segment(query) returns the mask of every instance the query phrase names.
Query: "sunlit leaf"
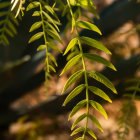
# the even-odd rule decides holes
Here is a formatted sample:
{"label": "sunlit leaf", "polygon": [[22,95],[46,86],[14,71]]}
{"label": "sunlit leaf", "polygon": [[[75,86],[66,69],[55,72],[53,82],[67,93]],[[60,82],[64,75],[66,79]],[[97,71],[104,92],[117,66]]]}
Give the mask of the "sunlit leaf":
{"label": "sunlit leaf", "polygon": [[46,45],[40,45],[37,49],[37,51],[43,50],[46,49]]}
{"label": "sunlit leaf", "polygon": [[86,29],[94,31],[100,34],[101,36],[102,34],[98,27],[95,25],[86,21],[77,21],[76,24],[76,26]]}
{"label": "sunlit leaf", "polygon": [[100,73],[91,71],[86,72],[90,75],[89,76],[100,82],[110,89],[115,93],[117,94],[117,92],[115,88],[108,78],[107,78]]}
{"label": "sunlit leaf", "polygon": [[71,136],[75,135],[76,134],[85,130],[85,128],[84,127],[80,127],[76,129],[72,132]]}
{"label": "sunlit leaf", "polygon": [[53,66],[49,65],[48,65],[50,70],[53,70],[51,71],[56,72],[55,68]]}
{"label": "sunlit leaf", "polygon": [[40,4],[40,2],[35,1],[31,3],[27,6],[26,11],[28,11],[39,6]]}
{"label": "sunlit leaf", "polygon": [[68,95],[63,104],[63,106],[67,106],[65,105],[70,101],[81,92],[84,90],[85,86],[86,85],[82,84],[78,86]]}
{"label": "sunlit leaf", "polygon": [[88,115],[88,116],[97,127],[103,132],[103,129],[100,123],[99,122],[93,115],[89,114]]}
{"label": "sunlit leaf", "polygon": [[37,33],[33,36],[30,38],[29,43],[30,43],[37,40],[42,37],[44,33],[42,32],[38,32],[40,33]]}
{"label": "sunlit leaf", "polygon": [[68,62],[64,68],[61,74],[60,75],[64,74],[66,71],[67,71],[74,65],[78,62],[81,57],[81,54],[77,55],[70,60]]}
{"label": "sunlit leaf", "polygon": [[87,129],[87,131],[86,131],[89,135],[95,139],[97,139],[96,135],[95,135],[91,129]]}
{"label": "sunlit leaf", "polygon": [[63,89],[62,94],[65,92],[68,87],[80,78],[82,77],[83,73],[83,71],[81,70],[76,72],[71,76],[70,77],[67,81]]}
{"label": "sunlit leaf", "polygon": [[88,89],[93,93],[98,96],[111,103],[112,103],[112,102],[108,95],[100,89],[96,87],[92,86],[88,86]]}
{"label": "sunlit leaf", "polygon": [[34,16],[40,16],[40,11],[36,11],[31,15]]}
{"label": "sunlit leaf", "polygon": [[91,106],[101,113],[107,120],[108,118],[108,117],[106,112],[102,106],[97,102],[92,100],[89,101],[89,102]]}
{"label": "sunlit leaf", "polygon": [[38,21],[40,22],[35,22],[31,27],[29,31],[30,32],[31,32],[41,27],[42,23],[42,21]]}
{"label": "sunlit leaf", "polygon": [[56,67],[57,66],[58,66],[56,61],[54,57],[51,53],[48,53],[49,58],[52,60]]}
{"label": "sunlit leaf", "polygon": [[82,108],[86,105],[87,101],[85,100],[80,101],[75,107],[74,107],[69,116],[69,119],[67,120],[69,120]]}
{"label": "sunlit leaf", "polygon": [[111,54],[111,53],[103,44],[96,40],[91,38],[82,36],[82,37],[79,38],[86,44],[92,47],[96,48],[105,52],[109,54]]}
{"label": "sunlit leaf", "polygon": [[99,63],[101,63],[110,68],[116,71],[116,69],[112,63],[104,58],[94,54],[84,53],[84,56],[89,59],[90,59]]}
{"label": "sunlit leaf", "polygon": [[63,52],[54,44],[49,42],[48,45],[51,49],[58,51],[61,53]]}
{"label": "sunlit leaf", "polygon": [[82,114],[84,115],[79,116],[73,124],[71,130],[73,130],[78,123],[82,121],[86,116],[87,118],[87,114]]}
{"label": "sunlit leaf", "polygon": [[71,47],[72,49],[77,43],[78,39],[76,38],[75,38],[71,40],[66,49],[64,53],[65,56],[67,54],[70,49],[71,51]]}

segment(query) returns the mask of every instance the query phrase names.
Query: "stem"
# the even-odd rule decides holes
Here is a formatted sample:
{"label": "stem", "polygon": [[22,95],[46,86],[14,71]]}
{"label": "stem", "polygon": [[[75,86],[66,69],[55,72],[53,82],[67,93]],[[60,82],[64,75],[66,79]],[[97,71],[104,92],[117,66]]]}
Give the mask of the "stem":
{"label": "stem", "polygon": [[[88,116],[89,112],[89,101],[88,86],[88,82],[86,68],[86,64],[85,63],[83,51],[81,43],[79,36],[79,35],[76,24],[75,23],[76,23],[74,15],[70,4],[69,0],[67,0],[68,5],[70,9],[70,14],[71,12],[72,19],[74,23],[74,26],[76,33],[76,35],[78,39],[78,41],[80,52],[82,55],[82,61],[84,73],[85,80],[86,92],[86,96],[87,104],[86,109],[87,107],[87,112],[86,112]],[[85,137],[86,132],[88,125],[88,117],[87,115],[86,120],[85,129],[83,135],[83,140]]]}
{"label": "stem", "polygon": [[49,73],[49,68],[48,55],[48,47],[47,42],[48,44],[46,37],[47,39],[45,31],[44,19],[43,14],[42,10],[43,12],[42,6],[40,1],[40,7],[41,15],[42,25],[44,37],[44,39],[46,47],[46,64],[47,62],[46,66],[45,71],[47,71],[47,73],[45,73],[45,77],[47,79],[46,77],[48,76],[46,74]]}

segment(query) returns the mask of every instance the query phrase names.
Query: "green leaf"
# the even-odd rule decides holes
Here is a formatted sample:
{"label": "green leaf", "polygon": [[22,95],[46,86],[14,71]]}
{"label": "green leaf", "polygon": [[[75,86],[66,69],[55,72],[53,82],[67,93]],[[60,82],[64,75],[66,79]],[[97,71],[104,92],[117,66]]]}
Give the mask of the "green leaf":
{"label": "green leaf", "polygon": [[96,87],[92,86],[89,86],[88,89],[93,93],[98,96],[111,103],[112,103],[112,102],[108,95],[100,89]]}
{"label": "green leaf", "polygon": [[46,49],[46,45],[40,45],[37,49],[37,51],[43,50]]}
{"label": "green leaf", "polygon": [[37,40],[42,37],[44,33],[42,32],[38,32],[40,33],[37,33],[33,36],[30,38],[29,43],[30,43]]}
{"label": "green leaf", "polygon": [[80,101],[75,107],[74,107],[69,116],[68,120],[69,120],[82,108],[86,105],[87,101],[85,100]]}
{"label": "green leaf", "polygon": [[67,54],[70,49],[71,51],[71,47],[72,49],[77,43],[78,39],[76,38],[75,38],[71,40],[66,49],[64,53],[65,56]]}
{"label": "green leaf", "polygon": [[6,28],[5,27],[5,31],[9,36],[14,37],[14,34],[13,33],[10,29]]}
{"label": "green leaf", "polygon": [[52,61],[55,65],[56,66],[58,66],[56,61],[54,57],[51,53],[48,53],[48,55]]}
{"label": "green leaf", "polygon": [[46,18],[47,18],[49,22],[53,24],[55,28],[59,31],[59,29],[57,25],[55,24],[60,22],[54,22],[56,21],[52,19],[46,12],[42,11],[42,12]]}
{"label": "green leaf", "polygon": [[44,8],[48,11],[59,21],[59,19],[56,14],[52,7],[48,6],[50,5],[45,5]]}
{"label": "green leaf", "polygon": [[10,2],[1,2],[0,5],[0,9],[10,6]]}
{"label": "green leaf", "polygon": [[87,140],[83,138],[84,137],[80,137],[75,140]]}
{"label": "green leaf", "polygon": [[54,44],[49,42],[48,45],[51,49],[58,51],[61,53],[63,52]]}
{"label": "green leaf", "polygon": [[96,72],[88,71],[87,74],[88,72],[89,76],[100,82],[110,89],[111,90],[116,94],[117,94],[117,92],[115,88],[108,78],[107,78],[100,73]]}
{"label": "green leaf", "polygon": [[[74,6],[90,6],[90,5],[94,6],[92,2],[91,0],[69,0],[71,5]],[[94,7],[94,8],[95,8],[96,7]]]}
{"label": "green leaf", "polygon": [[[57,31],[55,27],[54,29],[54,26],[49,23],[50,22],[44,21],[47,26],[51,28],[50,29],[54,30],[53,31],[58,33],[60,31],[58,30]],[[58,29],[58,28],[57,28],[57,29]]]}
{"label": "green leaf", "polygon": [[109,54],[111,54],[111,53],[103,44],[96,40],[91,38],[82,36],[82,37],[79,38],[86,44],[90,46],[105,52]]}
{"label": "green leaf", "polygon": [[41,27],[42,23],[42,21],[41,21],[34,23],[31,27],[29,32],[31,32]]}
{"label": "green leaf", "polygon": [[81,114],[83,115],[79,116],[73,124],[71,130],[73,130],[77,124],[81,121],[86,117],[87,117],[87,114]]}
{"label": "green leaf", "polygon": [[49,65],[49,70],[53,70],[51,71],[56,72],[55,68],[53,66]]}
{"label": "green leaf", "polygon": [[70,75],[70,77],[67,81],[63,89],[62,94],[66,91],[68,87],[80,78],[81,78],[84,72],[80,70],[80,71],[75,72],[71,77]]}
{"label": "green leaf", "polygon": [[113,64],[104,58],[94,54],[84,53],[84,56],[89,59],[90,59],[99,63],[101,63],[110,68],[116,71],[116,69]]}
{"label": "green leaf", "polygon": [[6,16],[8,13],[7,11],[4,11],[0,12],[0,17]]}
{"label": "green leaf", "polygon": [[87,131],[86,132],[92,137],[97,140],[97,137],[96,136],[91,129],[87,128]]}
{"label": "green leaf", "polygon": [[27,6],[26,11],[28,11],[39,6],[40,4],[40,2],[35,1],[31,3]]}
{"label": "green leaf", "polygon": [[124,89],[127,91],[138,91],[139,93],[140,89],[140,88],[137,87],[137,86],[131,86]]}
{"label": "green leaf", "polygon": [[53,31],[54,30],[47,30],[47,32],[52,38],[57,40],[58,41],[63,44],[63,43],[58,33]]}
{"label": "green leaf", "polygon": [[71,136],[75,135],[76,134],[85,130],[85,128],[84,127],[80,127],[76,129],[72,132]]}
{"label": "green leaf", "polygon": [[97,26],[93,24],[86,21],[77,21],[76,24],[76,26],[86,29],[91,30],[100,34],[101,36],[102,34],[100,30],[99,30]]}
{"label": "green leaf", "polygon": [[82,84],[77,87],[68,95],[63,104],[63,106],[67,106],[65,105],[70,101],[81,92],[84,90],[85,86],[86,85]]}
{"label": "green leaf", "polygon": [[17,34],[17,31],[13,23],[9,20],[7,22],[8,26],[14,34]]}
{"label": "green leaf", "polygon": [[61,74],[60,75],[64,74],[67,70],[68,70],[74,65],[78,62],[81,57],[81,54],[77,55],[70,60],[68,62],[64,68]]}
{"label": "green leaf", "polygon": [[104,109],[98,102],[90,100],[89,102],[91,106],[101,113],[107,120],[108,118],[106,111]]}
{"label": "green leaf", "polygon": [[90,114],[88,114],[88,116],[92,121],[101,131],[102,132],[104,132],[102,127],[98,120],[93,116]]}
{"label": "green leaf", "polygon": [[40,16],[40,11],[36,11],[31,15],[34,16]]}

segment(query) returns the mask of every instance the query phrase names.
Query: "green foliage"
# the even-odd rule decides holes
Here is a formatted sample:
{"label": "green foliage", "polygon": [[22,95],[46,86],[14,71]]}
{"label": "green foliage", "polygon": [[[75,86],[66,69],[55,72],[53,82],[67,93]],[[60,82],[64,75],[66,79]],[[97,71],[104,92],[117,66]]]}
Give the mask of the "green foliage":
{"label": "green foliage", "polygon": [[16,18],[19,14],[21,10],[22,14],[23,16],[24,14],[24,12],[22,12],[26,9],[23,7],[23,5],[25,2],[25,0],[11,0],[12,8],[11,6],[11,11],[15,10],[16,12],[15,16]]}
{"label": "green foliage", "polygon": [[[94,48],[105,52],[106,53],[111,54],[111,52],[103,45],[98,41],[94,39],[84,36],[79,36],[79,29],[85,29],[90,30],[96,32],[100,35],[102,34],[99,28],[95,25],[91,23],[88,16],[82,13],[83,10],[93,13],[97,17],[99,17],[95,10],[95,6],[92,0],[68,0],[64,2],[60,0],[56,0],[52,5],[49,0],[44,1],[42,0],[32,0],[27,7],[26,11],[34,10],[32,17],[38,17],[39,21],[35,22],[31,27],[29,31],[34,33],[32,37],[28,40],[30,44],[43,38],[44,43],[39,45],[37,49],[39,51],[45,49],[46,53],[45,66],[45,73],[46,81],[50,75],[50,71],[55,71],[54,65],[57,66],[57,63],[54,56],[49,52],[49,48],[50,49],[61,52],[61,50],[54,44],[54,40],[58,42],[62,43],[62,41],[59,34],[59,30],[58,26],[61,25],[58,17],[55,11],[59,9],[62,13],[61,12],[62,16],[67,15],[67,17],[70,21],[71,29],[72,32],[75,32],[74,37],[70,42],[67,47],[63,55],[66,55],[69,51],[70,53],[67,58],[68,61],[66,65],[60,75],[62,75],[68,71],[71,68],[77,64],[80,65],[82,64],[82,68],[74,73],[68,80],[65,85],[63,89],[62,94],[76,81],[83,77],[84,77],[85,83],[77,86],[74,90],[72,90],[65,100],[62,106],[66,106],[69,102],[83,91],[85,91],[86,99],[79,102],[72,110],[69,116],[69,120],[81,109],[86,106],[86,113],[83,114],[76,119],[72,126],[72,130],[83,120],[85,120],[85,127],[80,127],[74,130],[71,135],[72,136],[82,131],[82,137],[77,138],[77,140],[86,140],[86,136],[90,136],[95,139],[97,139],[96,136],[92,130],[88,128],[88,124],[89,118],[97,128],[103,132],[102,126],[99,122],[89,111],[90,106],[98,111],[107,119],[108,117],[106,112],[102,106],[97,102],[89,99],[89,91],[98,96],[111,103],[112,101],[105,92],[98,88],[90,85],[88,82],[88,76],[103,84],[115,93],[117,93],[116,89],[110,81],[106,77],[99,73],[94,71],[87,71],[85,58],[92,60],[96,62],[101,63],[110,68],[116,70],[112,63],[105,59],[99,56],[94,54],[84,53],[82,43]],[[23,5],[25,1],[19,0],[12,0],[13,5],[11,10],[16,9],[16,16],[24,10]],[[83,15],[87,20],[81,20]]]}
{"label": "green foliage", "polygon": [[[123,104],[121,110],[121,116],[120,114],[118,125],[119,125],[119,129],[117,133],[118,135],[118,139],[121,140],[127,140],[128,134],[129,136],[130,128],[131,128],[135,130],[136,130],[136,129],[138,125],[137,115],[137,111],[136,107],[134,103],[134,100],[138,100],[137,99],[136,93],[139,91],[140,81],[139,79],[136,79],[134,78],[129,80],[128,79],[127,84],[126,91],[129,92],[129,91],[131,92],[126,94],[123,96],[128,98],[127,99]],[[137,85],[135,86],[132,85]]]}
{"label": "green foliage", "polygon": [[[76,140],[85,140],[87,134],[91,136],[92,138],[97,139],[95,135],[92,130],[88,128],[88,123],[89,119],[92,120],[93,124],[103,132],[102,126],[101,125],[97,119],[89,112],[89,107],[90,105],[98,111],[106,118],[108,118],[106,113],[104,109],[98,102],[91,100],[89,100],[89,91],[90,91],[96,95],[97,95],[111,103],[111,99],[100,89],[96,87],[90,86],[88,82],[88,76],[89,76],[100,82],[106,86],[110,89],[115,93],[117,93],[117,92],[113,85],[106,77],[101,74],[97,72],[91,71],[87,71],[86,68],[85,58],[91,59],[92,60],[103,64],[114,70],[116,70],[114,66],[110,62],[103,58],[95,54],[83,53],[82,42],[92,47],[96,48],[105,52],[109,54],[111,54],[111,52],[104,46],[99,42],[91,38],[83,36],[84,37],[80,37],[78,32],[78,28],[82,28],[94,31],[101,35],[102,34],[98,27],[91,23],[90,22],[81,20],[81,9],[86,6],[86,10],[90,12],[91,11],[87,9],[93,8],[95,7],[93,3],[89,0],[77,1],[67,0],[67,4],[69,9],[69,11],[71,14],[72,20],[71,18],[72,31],[75,31],[75,38],[72,39],[68,45],[64,53],[64,55],[71,51],[75,48],[79,48],[79,54],[75,53],[74,54],[76,55],[72,55],[72,57],[68,62],[64,68],[61,74],[61,75],[68,71],[71,67],[78,63],[82,63],[83,69],[76,72],[70,77],[66,83],[62,92],[63,94],[69,86],[75,81],[84,76],[85,80],[85,83],[76,87],[67,97],[64,102],[63,105],[64,106],[72,100],[72,99],[83,91],[85,91],[86,97],[86,99],[79,102],[73,109],[69,116],[69,121],[81,108],[86,107],[87,112],[78,117],[74,123],[73,124],[71,129],[73,130],[78,124],[80,122],[83,120],[87,121],[85,122],[85,127],[80,127],[76,129],[72,132],[72,136],[80,132],[84,132],[83,133],[82,137],[80,137]],[[72,6],[77,6],[78,12],[77,11],[73,12]]]}
{"label": "green foliage", "polygon": [[[29,4],[26,9],[26,11],[28,11],[37,8],[37,10],[35,10],[32,16],[38,17],[38,16],[40,17],[40,21],[35,22],[31,27],[29,32],[33,32],[41,28],[42,28],[42,32],[38,32],[33,35],[29,40],[29,43],[31,43],[40,39],[40,38],[44,38],[44,44],[41,44],[37,49],[38,51],[41,50],[45,49],[46,51],[45,69],[46,81],[50,75],[50,71],[56,72],[54,71],[56,71],[53,65],[53,62],[57,67],[57,63],[55,59],[49,51],[48,52],[49,47],[54,50],[61,52],[57,46],[53,43],[53,38],[61,43],[62,43],[61,39],[58,33],[59,31],[58,25],[60,25],[60,22],[55,12],[54,8],[55,4],[52,6],[48,5],[50,4],[46,2],[39,0],[41,1],[34,1]],[[51,17],[52,16],[54,17]]]}
{"label": "green foliage", "polygon": [[4,45],[5,46],[9,45],[9,39],[7,38],[11,37],[14,37],[17,33],[16,27],[18,24],[18,20],[14,18],[14,14],[11,12],[10,7],[10,3],[8,2],[2,2],[0,3],[0,7],[2,10],[0,12],[0,19],[1,17],[0,24],[0,44]]}

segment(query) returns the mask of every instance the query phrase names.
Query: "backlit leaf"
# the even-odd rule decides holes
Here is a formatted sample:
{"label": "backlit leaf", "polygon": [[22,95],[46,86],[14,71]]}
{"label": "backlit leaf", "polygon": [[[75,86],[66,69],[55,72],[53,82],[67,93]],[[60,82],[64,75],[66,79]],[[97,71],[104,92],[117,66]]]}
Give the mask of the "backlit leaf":
{"label": "backlit leaf", "polygon": [[86,131],[89,135],[95,139],[97,139],[96,135],[95,135],[91,129],[87,129],[87,131]]}
{"label": "backlit leaf", "polygon": [[103,129],[101,125],[97,119],[92,115],[88,114],[88,116],[97,127],[103,132]]}
{"label": "backlit leaf", "polygon": [[83,70],[82,72],[81,70],[76,72],[71,76],[70,77],[67,81],[63,89],[62,94],[65,92],[68,87],[80,78],[81,78],[83,74]]}
{"label": "backlit leaf", "polygon": [[94,54],[85,53],[84,56],[89,59],[90,59],[99,63],[101,63],[110,68],[116,71],[116,69],[113,64],[104,58]]}
{"label": "backlit leaf", "polygon": [[65,56],[67,54],[70,49],[71,51],[71,47],[72,49],[77,43],[78,39],[76,38],[75,38],[71,40],[66,49],[64,53]]}
{"label": "backlit leaf", "polygon": [[91,106],[101,113],[107,120],[108,118],[108,117],[106,112],[102,106],[97,102],[92,100],[89,101],[89,102]]}
{"label": "backlit leaf", "polygon": [[78,86],[68,95],[63,104],[63,106],[67,106],[65,105],[70,101],[81,92],[84,90],[85,86],[86,85],[82,84]]}
{"label": "backlit leaf", "polygon": [[72,117],[82,108],[86,105],[87,101],[85,100],[80,101],[75,107],[74,107],[69,116],[69,119],[68,120],[72,119],[70,118]]}
{"label": "backlit leaf", "polygon": [[81,114],[83,115],[79,116],[73,124],[71,130],[73,130],[77,124],[81,121],[86,117],[87,117],[87,114]]}
{"label": "backlit leaf", "polygon": [[111,103],[112,103],[112,102],[108,95],[100,89],[96,87],[92,86],[89,86],[88,89],[93,93],[98,96]]}
{"label": "backlit leaf", "polygon": [[41,4],[39,2],[35,1],[31,3],[27,6],[26,11],[28,11],[39,6]]}
{"label": "backlit leaf", "polygon": [[110,89],[115,93],[117,94],[117,92],[115,88],[108,78],[107,78],[103,75],[101,73],[90,71],[86,72],[90,75],[89,76],[100,82]]}
{"label": "backlit leaf", "polygon": [[40,11],[36,11],[31,15],[34,16],[40,16]]}
{"label": "backlit leaf", "polygon": [[54,57],[51,53],[48,53],[49,58],[50,58],[55,65],[56,66],[58,66],[56,61]]}
{"label": "backlit leaf", "polygon": [[77,21],[76,24],[76,26],[86,29],[94,31],[100,34],[101,36],[102,34],[98,27],[95,25],[86,21]]}
{"label": "backlit leaf", "polygon": [[80,127],[76,129],[72,132],[71,136],[75,135],[76,134],[85,130],[85,128],[84,127]]}
{"label": "backlit leaf", "polygon": [[96,40],[91,38],[82,36],[82,37],[79,38],[86,44],[92,47],[96,48],[105,52],[109,54],[111,54],[111,53],[103,44]]}
{"label": "backlit leaf", "polygon": [[38,21],[40,22],[35,22],[31,27],[29,32],[31,32],[41,27],[42,23],[42,21]]}
{"label": "backlit leaf", "polygon": [[44,33],[42,32],[38,32],[40,33],[37,33],[33,36],[30,38],[29,43],[30,43],[37,40],[42,37]]}
{"label": "backlit leaf", "polygon": [[43,50],[46,49],[46,45],[40,45],[37,49],[37,51]]}
{"label": "backlit leaf", "polygon": [[61,53],[63,52],[54,44],[49,42],[48,45],[51,49],[58,51]]}
{"label": "backlit leaf", "polygon": [[61,74],[60,75],[64,74],[67,70],[68,70],[74,65],[78,62],[81,57],[81,54],[77,55],[70,60],[68,62],[64,68]]}

